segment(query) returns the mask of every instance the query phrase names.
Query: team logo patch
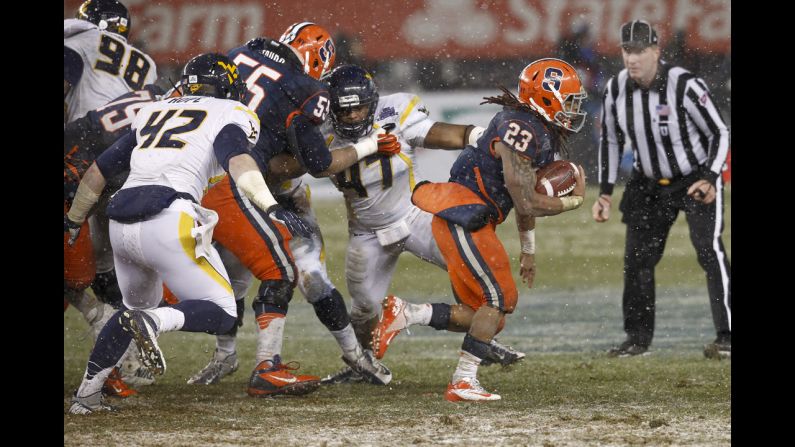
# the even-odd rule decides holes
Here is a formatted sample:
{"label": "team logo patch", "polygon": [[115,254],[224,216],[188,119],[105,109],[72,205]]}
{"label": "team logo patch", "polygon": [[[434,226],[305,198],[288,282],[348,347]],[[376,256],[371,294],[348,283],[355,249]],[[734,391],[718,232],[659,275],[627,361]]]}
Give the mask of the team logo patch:
{"label": "team logo patch", "polygon": [[381,110],[381,111],[377,119],[379,121],[392,116],[396,116],[398,115],[394,108],[395,107],[386,107]]}
{"label": "team logo patch", "polygon": [[218,61],[217,64],[224,68],[226,71],[227,76],[230,84],[233,84],[235,79],[238,77],[237,69],[236,65],[232,64],[227,64],[222,61]]}
{"label": "team logo patch", "polygon": [[560,90],[561,83],[561,79],[563,75],[563,71],[557,68],[553,67],[548,67],[545,71],[544,76],[544,80],[542,83],[542,87],[543,89],[551,92],[556,91]]}
{"label": "team logo patch", "polygon": [[319,51],[319,57],[324,63],[328,61],[332,56],[335,52],[335,48],[332,40],[328,39],[325,43],[323,47]]}

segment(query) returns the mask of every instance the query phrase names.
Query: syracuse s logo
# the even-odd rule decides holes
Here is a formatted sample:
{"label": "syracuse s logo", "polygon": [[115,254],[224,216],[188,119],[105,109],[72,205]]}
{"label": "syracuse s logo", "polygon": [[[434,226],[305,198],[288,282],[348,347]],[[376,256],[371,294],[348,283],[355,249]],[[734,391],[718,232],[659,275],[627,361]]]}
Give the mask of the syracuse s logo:
{"label": "syracuse s logo", "polygon": [[[552,92],[560,90],[561,80],[563,75],[563,71],[557,68],[552,67],[548,67],[544,73],[544,80],[542,83],[542,89]],[[554,86],[552,88],[549,86]]]}

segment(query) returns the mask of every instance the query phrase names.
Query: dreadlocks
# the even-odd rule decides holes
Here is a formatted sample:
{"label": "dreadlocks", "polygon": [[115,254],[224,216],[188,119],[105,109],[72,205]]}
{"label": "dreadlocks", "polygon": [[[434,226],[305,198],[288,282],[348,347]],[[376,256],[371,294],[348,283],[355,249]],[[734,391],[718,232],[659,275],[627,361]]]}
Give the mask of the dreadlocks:
{"label": "dreadlocks", "polygon": [[534,113],[550,132],[558,138],[561,158],[567,159],[569,150],[567,142],[570,133],[557,126],[550,126],[545,118],[528,104],[519,100],[519,98],[503,86],[496,86],[503,92],[500,96],[484,97],[484,101],[479,104],[496,104],[522,111]]}

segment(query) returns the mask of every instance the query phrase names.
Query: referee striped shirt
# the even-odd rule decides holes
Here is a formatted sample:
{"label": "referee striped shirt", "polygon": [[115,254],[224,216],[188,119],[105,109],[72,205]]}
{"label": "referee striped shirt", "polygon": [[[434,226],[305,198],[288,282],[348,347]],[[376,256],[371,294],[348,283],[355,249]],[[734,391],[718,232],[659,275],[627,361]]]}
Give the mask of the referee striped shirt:
{"label": "referee striped shirt", "polygon": [[697,172],[714,184],[720,174],[728,153],[729,143],[729,131],[704,82],[686,69],[660,62],[657,74],[648,89],[643,88],[628,76],[628,70],[624,69],[608,81],[603,97],[602,112],[602,132],[599,153],[599,180],[601,193],[612,194],[625,144],[630,144],[634,154],[634,169],[641,172],[649,179],[675,179]]}

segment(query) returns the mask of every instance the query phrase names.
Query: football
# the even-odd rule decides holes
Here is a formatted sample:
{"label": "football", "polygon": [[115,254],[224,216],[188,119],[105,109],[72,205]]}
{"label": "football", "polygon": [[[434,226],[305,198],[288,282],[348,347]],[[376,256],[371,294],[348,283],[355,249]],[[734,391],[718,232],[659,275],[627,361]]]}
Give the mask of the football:
{"label": "football", "polygon": [[536,172],[537,175],[536,192],[554,197],[562,197],[571,193],[576,185],[577,167],[575,164],[567,160],[556,160]]}

